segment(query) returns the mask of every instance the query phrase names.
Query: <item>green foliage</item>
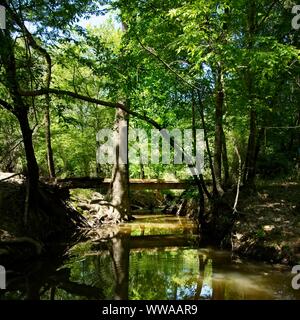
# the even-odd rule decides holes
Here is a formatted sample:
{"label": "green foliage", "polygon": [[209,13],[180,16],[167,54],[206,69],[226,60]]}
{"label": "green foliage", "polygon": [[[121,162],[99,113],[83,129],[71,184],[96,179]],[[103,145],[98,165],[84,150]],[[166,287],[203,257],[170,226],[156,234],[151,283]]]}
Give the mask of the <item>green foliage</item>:
{"label": "green foliage", "polygon": [[[249,110],[257,111],[257,128],[299,125],[299,36],[290,28],[290,5],[281,6],[277,1],[270,7],[269,1],[206,1],[202,0],[182,1],[141,1],[137,0],[101,1],[47,1],[46,5],[41,1],[11,2],[29,25],[35,40],[51,54],[53,68],[51,86],[91,97],[96,97],[110,101],[122,101],[127,103],[132,110],[148,116],[165,128],[191,128],[193,114],[191,105],[197,100],[196,90],[200,94],[203,105],[208,138],[210,145],[214,144],[217,69],[222,67],[225,98],[223,114],[223,125],[226,138],[230,168],[234,176],[237,172],[236,155],[233,147],[237,143],[244,163],[249,132]],[[96,134],[100,128],[113,128],[115,110],[101,107],[65,96],[51,96],[52,144],[56,169],[59,176],[96,175]],[[17,58],[17,77],[23,90],[33,90],[43,88],[46,84],[46,66],[44,57],[25,42],[12,16],[8,15],[8,29],[15,40],[14,51]],[[260,153],[260,162],[279,167],[287,163],[284,171],[293,169],[299,144],[298,131],[294,130],[267,131],[267,147],[273,152]],[[25,163],[22,143],[10,153],[10,148],[21,138],[16,119],[5,110],[0,110],[0,136],[1,170],[20,171]],[[36,155],[42,175],[47,175],[45,132],[43,125],[45,97],[23,98],[30,109],[30,125],[36,129],[33,136]],[[159,178],[168,177],[187,178],[186,169],[182,166],[146,165],[144,169],[145,178]],[[101,26],[84,28],[78,27],[78,20],[87,18],[92,14],[103,15],[109,10],[114,10],[112,15]],[[0,67],[0,97],[11,102],[3,63]],[[145,129],[149,134],[152,126],[134,117],[130,117],[130,127]],[[141,166],[131,165],[131,178],[141,177]],[[249,25],[251,2],[255,7],[253,21],[255,28],[251,31]],[[194,121],[196,128],[202,128],[202,123],[197,108]],[[107,166],[100,169],[109,177],[111,168]],[[205,177],[210,178],[207,160]],[[249,78],[253,86],[249,93]],[[123,31],[115,20],[124,25]]]}
{"label": "green foliage", "polygon": [[258,239],[262,239],[263,240],[266,236],[266,235],[265,231],[261,229],[262,230],[258,230],[255,235]]}

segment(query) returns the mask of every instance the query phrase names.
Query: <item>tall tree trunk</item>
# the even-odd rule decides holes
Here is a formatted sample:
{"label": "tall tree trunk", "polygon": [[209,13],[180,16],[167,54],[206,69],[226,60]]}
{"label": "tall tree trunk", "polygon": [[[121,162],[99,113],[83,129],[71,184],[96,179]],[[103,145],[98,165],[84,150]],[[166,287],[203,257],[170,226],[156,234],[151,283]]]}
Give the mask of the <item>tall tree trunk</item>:
{"label": "tall tree trunk", "polygon": [[[211,196],[206,186],[203,175],[202,173],[199,173],[199,179],[197,176],[193,176],[198,188],[199,198],[199,210],[198,214],[199,232],[201,232],[201,228],[204,226],[205,222],[205,203],[204,192],[208,198],[209,199],[211,199]],[[196,108],[194,94],[192,94],[192,122],[193,138],[193,142],[194,144],[193,149],[195,149],[196,145]]]}
{"label": "tall tree trunk", "polygon": [[[254,91],[254,82],[253,75],[249,65],[246,75],[246,84],[248,93],[248,97],[250,106],[249,123],[249,134],[247,150],[245,164],[245,169],[243,179],[243,184],[253,189],[255,183],[256,151],[257,129],[257,114],[256,109],[254,103],[254,99],[253,95]],[[256,24],[256,0],[250,0],[249,2],[247,22],[248,26],[247,43],[247,49],[249,50],[253,49],[255,32]]]}
{"label": "tall tree trunk", "polygon": [[219,196],[219,192],[217,186],[214,168],[213,163],[212,156],[210,148],[207,134],[207,130],[205,121],[204,112],[204,108],[202,103],[201,96],[199,91],[197,91],[199,112],[200,114],[202,125],[204,132],[204,137],[207,151],[209,163],[209,165],[212,177],[213,191],[213,196],[216,198],[220,197]]}
{"label": "tall tree trunk", "polygon": [[4,34],[0,32],[0,41],[3,46],[3,50],[0,51],[1,57],[1,62],[3,63],[6,73],[6,78],[11,98],[13,101],[13,109],[11,111],[17,118],[21,129],[27,164],[27,179],[28,183],[24,219],[25,225],[27,224],[29,209],[35,212],[36,206],[36,200],[39,177],[39,170],[34,151],[32,137],[32,130],[31,130],[28,118],[28,113],[29,109],[22,98],[19,94],[19,85],[17,73],[16,61],[14,51],[14,42],[9,32],[5,30]]}
{"label": "tall tree trunk", "polygon": [[[203,209],[202,211],[204,215],[204,212],[205,207],[204,200],[204,195],[200,194],[204,192],[208,199],[211,199],[211,195],[208,190],[202,173],[199,173],[199,178],[195,176],[194,175],[194,179],[198,187],[200,196],[200,207],[204,208]],[[194,94],[192,91],[192,123],[193,137],[194,145],[193,147],[195,150],[196,146],[196,103]],[[208,142],[206,134],[206,129],[204,119],[204,114],[202,114],[201,118],[203,127],[204,135],[204,137],[208,146]],[[212,161],[211,164],[212,166]],[[202,203],[203,200],[203,205]]]}
{"label": "tall tree trunk", "polygon": [[[123,110],[117,107],[115,118],[115,129],[116,157],[112,172],[112,180],[111,187],[109,191],[109,194],[111,202],[110,219],[116,222],[121,222],[125,220],[131,220],[130,208],[129,193],[129,174],[128,151],[128,127],[129,115]],[[121,18],[121,27],[124,34],[127,30],[127,25],[125,21]],[[122,17],[122,11],[120,16]]]}
{"label": "tall tree trunk", "polygon": [[111,204],[112,206],[110,212],[110,219],[119,222],[130,219],[129,187],[129,175],[128,152],[128,114],[124,111],[118,108],[116,111],[115,123],[116,143],[116,157],[115,162],[112,173],[112,180],[110,192]]}
{"label": "tall tree trunk", "polygon": [[222,136],[223,128],[222,130],[223,122],[223,113],[224,93],[222,79],[222,71],[221,66],[219,63],[217,69],[216,90],[216,94],[215,117],[215,132],[214,155],[214,167],[217,187],[219,191],[222,191],[221,185],[222,169]]}

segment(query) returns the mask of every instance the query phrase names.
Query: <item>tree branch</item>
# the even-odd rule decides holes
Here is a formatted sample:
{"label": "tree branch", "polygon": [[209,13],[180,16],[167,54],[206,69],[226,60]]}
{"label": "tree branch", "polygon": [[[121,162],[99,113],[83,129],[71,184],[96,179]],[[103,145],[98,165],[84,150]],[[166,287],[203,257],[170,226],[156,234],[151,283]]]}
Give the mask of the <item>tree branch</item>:
{"label": "tree branch", "polygon": [[50,88],[51,79],[52,75],[52,60],[50,55],[46,49],[39,45],[32,35],[26,27],[24,23],[17,13],[8,6],[7,9],[10,14],[21,29],[26,37],[28,41],[28,43],[31,47],[39,52],[45,59],[47,63],[46,88]]}
{"label": "tree branch", "polygon": [[160,125],[155,121],[147,116],[141,114],[137,112],[133,111],[128,108],[123,104],[118,102],[116,103],[89,97],[81,94],[66,90],[62,90],[53,88],[45,88],[40,90],[32,91],[24,91],[20,90],[19,93],[22,96],[29,97],[36,96],[40,96],[50,94],[61,96],[68,96],[80,100],[98,105],[100,105],[111,108],[119,108],[123,110],[129,114],[138,118],[145,121],[161,131],[164,128]]}
{"label": "tree branch", "polygon": [[12,105],[5,101],[0,98],[0,105],[7,110],[13,113],[14,113],[14,109]]}
{"label": "tree branch", "polygon": [[157,54],[153,48],[151,48],[144,46],[140,40],[138,38],[138,41],[144,50],[145,50],[152,55],[159,61],[170,71],[177,77],[190,87],[198,91],[201,91],[200,88],[191,83],[182,76],[176,71],[165,61]]}
{"label": "tree branch", "polygon": [[[144,121],[148,123],[160,131],[164,129],[163,127],[154,120],[147,116],[134,111],[128,108],[122,103],[118,102],[116,103],[93,98],[76,93],[70,91],[51,88],[47,89],[45,88],[40,90],[32,91],[23,91],[19,90],[19,95],[27,97],[37,96],[41,96],[47,94],[54,94],[60,96],[68,96],[80,100],[98,105],[105,106],[111,108],[118,108],[137,118]],[[176,144],[175,141],[171,138],[172,143],[174,143],[174,148],[182,148]],[[163,135],[164,139],[169,137],[166,137]],[[185,154],[185,152],[182,153]],[[195,175],[194,178],[195,180]]]}
{"label": "tree branch", "polygon": [[270,6],[266,14],[257,25],[256,29],[259,29],[261,26],[266,20],[269,16],[273,8],[276,4],[276,3],[280,1],[277,0],[274,0],[272,4]]}

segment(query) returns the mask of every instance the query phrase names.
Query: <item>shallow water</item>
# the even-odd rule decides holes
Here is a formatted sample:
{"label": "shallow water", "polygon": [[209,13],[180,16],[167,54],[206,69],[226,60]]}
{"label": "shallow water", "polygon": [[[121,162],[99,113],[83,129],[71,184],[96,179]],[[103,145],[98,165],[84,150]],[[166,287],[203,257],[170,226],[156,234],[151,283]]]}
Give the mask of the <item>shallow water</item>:
{"label": "shallow water", "polygon": [[[0,298],[5,299],[100,299],[196,299],[300,299],[300,291],[293,290],[291,286],[292,277],[289,268],[278,265],[274,266],[232,257],[230,252],[218,250],[211,248],[198,248],[198,239],[194,225],[189,219],[162,215],[141,215],[131,224],[99,230],[102,239],[79,243],[71,249],[71,254],[63,259],[47,261],[40,261],[32,265],[26,265],[26,273],[19,270],[19,279],[14,271],[8,278],[8,290],[0,292]],[[107,240],[103,240],[103,235],[107,235]]]}

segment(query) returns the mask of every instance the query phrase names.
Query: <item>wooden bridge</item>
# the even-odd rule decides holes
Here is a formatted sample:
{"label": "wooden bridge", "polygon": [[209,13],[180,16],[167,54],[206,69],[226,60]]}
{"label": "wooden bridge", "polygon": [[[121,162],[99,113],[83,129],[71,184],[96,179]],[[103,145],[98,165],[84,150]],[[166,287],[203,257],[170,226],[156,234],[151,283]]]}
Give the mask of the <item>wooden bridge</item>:
{"label": "wooden bridge", "polygon": [[[195,184],[193,180],[172,180],[150,179],[130,179],[130,189],[133,190],[173,190],[178,189],[183,190]],[[86,178],[75,178],[57,179],[45,181],[50,184],[55,185],[63,189],[78,189],[76,188],[85,189],[108,189],[111,183],[111,179],[93,178],[88,177]]]}

